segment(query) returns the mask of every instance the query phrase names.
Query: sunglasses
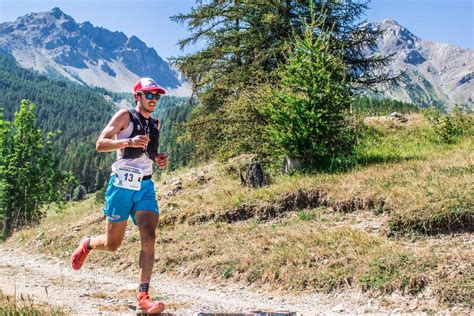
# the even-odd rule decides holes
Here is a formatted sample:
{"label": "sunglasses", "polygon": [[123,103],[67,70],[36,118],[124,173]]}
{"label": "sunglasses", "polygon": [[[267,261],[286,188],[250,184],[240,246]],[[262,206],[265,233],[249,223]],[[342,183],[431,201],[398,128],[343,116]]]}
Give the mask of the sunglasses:
{"label": "sunglasses", "polygon": [[139,94],[144,95],[147,100],[152,100],[153,98],[158,101],[160,99],[161,95],[162,94],[156,93],[158,94],[154,94],[150,92],[144,92]]}

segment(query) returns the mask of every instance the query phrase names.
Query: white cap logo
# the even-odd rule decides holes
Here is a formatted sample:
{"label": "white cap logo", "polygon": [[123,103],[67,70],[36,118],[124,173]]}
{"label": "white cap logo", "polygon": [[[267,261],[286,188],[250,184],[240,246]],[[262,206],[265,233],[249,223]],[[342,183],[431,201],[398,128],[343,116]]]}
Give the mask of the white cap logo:
{"label": "white cap logo", "polygon": [[141,81],[142,89],[144,88],[157,87],[157,85],[153,79],[149,78],[142,78]]}

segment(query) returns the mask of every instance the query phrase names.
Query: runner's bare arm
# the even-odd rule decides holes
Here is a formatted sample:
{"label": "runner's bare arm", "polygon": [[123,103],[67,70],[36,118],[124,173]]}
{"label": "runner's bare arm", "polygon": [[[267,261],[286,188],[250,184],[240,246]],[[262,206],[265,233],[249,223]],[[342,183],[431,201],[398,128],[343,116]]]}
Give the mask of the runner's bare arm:
{"label": "runner's bare arm", "polygon": [[148,136],[142,135],[136,136],[131,139],[124,139],[118,140],[113,138],[118,132],[127,127],[130,121],[129,115],[127,110],[123,109],[115,114],[101,133],[98,138],[96,144],[96,150],[99,152],[108,152],[128,147],[146,147],[149,141]]}

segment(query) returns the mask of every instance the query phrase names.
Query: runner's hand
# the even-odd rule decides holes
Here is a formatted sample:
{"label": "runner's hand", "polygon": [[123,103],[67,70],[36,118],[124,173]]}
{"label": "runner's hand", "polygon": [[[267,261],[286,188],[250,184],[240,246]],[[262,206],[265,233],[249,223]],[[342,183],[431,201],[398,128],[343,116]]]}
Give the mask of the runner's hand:
{"label": "runner's hand", "polygon": [[167,165],[167,154],[163,153],[158,153],[155,157],[155,161],[162,170],[166,169]]}
{"label": "runner's hand", "polygon": [[138,148],[140,147],[146,149],[147,145],[150,140],[148,135],[138,135],[132,138],[131,147]]}

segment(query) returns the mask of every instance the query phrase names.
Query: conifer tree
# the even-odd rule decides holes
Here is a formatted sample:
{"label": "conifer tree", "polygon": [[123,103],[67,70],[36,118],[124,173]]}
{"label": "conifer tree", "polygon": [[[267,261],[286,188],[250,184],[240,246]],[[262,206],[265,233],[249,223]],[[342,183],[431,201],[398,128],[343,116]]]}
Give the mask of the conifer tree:
{"label": "conifer tree", "polygon": [[338,167],[347,162],[355,144],[355,134],[350,119],[350,108],[352,100],[350,93],[350,85],[346,77],[346,67],[341,56],[334,56],[330,51],[330,33],[324,32],[315,37],[318,32],[315,21],[306,28],[302,37],[296,40],[294,48],[280,74],[281,82],[270,101],[266,111],[270,118],[267,128],[271,138],[283,154],[304,161],[310,168],[331,168]]}
{"label": "conifer tree", "polygon": [[239,0],[205,1],[200,0],[191,12],[175,15],[172,19],[187,26],[192,35],[178,43],[182,47],[201,41],[206,43],[203,49],[192,54],[173,59],[199,92],[206,109],[215,110],[228,95],[247,85],[254,84],[274,70],[281,63],[285,63],[285,56],[295,35],[301,36],[313,14],[323,22],[317,26],[323,31],[331,33],[330,51],[338,55],[342,52],[342,58],[347,67],[348,75],[352,78],[352,82],[367,88],[379,82],[387,80],[387,74],[376,72],[389,63],[389,56],[366,56],[364,50],[374,44],[381,35],[380,31],[365,28],[362,17],[368,8],[368,1],[364,0],[341,1],[337,0],[301,1],[280,0],[264,1]]}

